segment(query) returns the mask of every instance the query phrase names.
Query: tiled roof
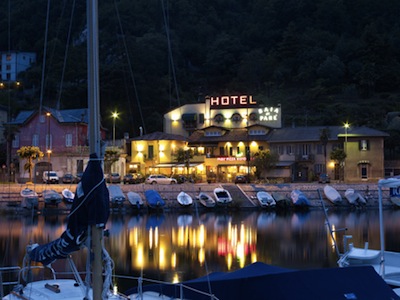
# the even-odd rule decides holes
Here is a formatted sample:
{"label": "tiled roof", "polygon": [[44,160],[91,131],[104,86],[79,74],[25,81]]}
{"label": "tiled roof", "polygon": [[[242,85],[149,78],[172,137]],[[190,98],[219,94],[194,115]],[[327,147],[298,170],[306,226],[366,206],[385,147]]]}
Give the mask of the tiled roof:
{"label": "tiled roof", "polygon": [[[340,126],[314,126],[312,127],[303,127],[287,128],[275,129],[272,131],[268,141],[272,143],[276,142],[303,141],[319,141],[320,139],[321,131],[324,129],[328,129],[330,133],[329,140],[336,140],[340,137],[345,137],[345,131],[344,127]],[[350,137],[360,136],[373,137],[384,137],[389,135],[384,132],[366,127],[350,127],[347,131],[347,136]]]}
{"label": "tiled roof", "polygon": [[188,139],[183,136],[174,134],[170,134],[161,132],[155,132],[141,136],[135,137],[129,140],[132,140],[130,141],[137,140],[170,140],[185,141]]}
{"label": "tiled roof", "polygon": [[[50,112],[53,117],[60,123],[88,123],[88,109],[86,108],[76,109],[58,110],[46,107],[42,107],[44,112]],[[29,111],[20,111],[16,118],[10,122],[11,124],[20,125],[24,124],[38,112],[37,110],[31,110]]]}
{"label": "tiled roof", "polygon": [[237,129],[227,130],[224,135],[218,136],[205,136],[204,132],[203,130],[199,130],[193,133],[189,138],[189,143],[203,143],[203,144],[223,142],[237,142],[256,139],[259,140],[267,140],[268,135],[258,135],[256,136],[252,135],[248,135],[247,129],[243,128]]}
{"label": "tiled roof", "polygon": [[[209,144],[221,142],[236,141],[244,141],[248,139],[252,140],[255,139],[259,141],[267,141],[271,143],[288,142],[316,142],[320,141],[321,133],[323,129],[328,129],[330,133],[329,140],[333,141],[345,137],[345,132],[343,126],[314,126],[312,127],[293,127],[274,129],[267,135],[247,135],[247,130],[243,128],[241,129],[235,129],[227,130],[226,133],[220,136],[205,136],[204,130],[199,130],[193,133],[189,138],[189,143],[198,143]],[[352,127],[347,130],[347,136],[350,137],[362,136],[369,137],[384,137],[389,135],[385,132],[365,127]]]}

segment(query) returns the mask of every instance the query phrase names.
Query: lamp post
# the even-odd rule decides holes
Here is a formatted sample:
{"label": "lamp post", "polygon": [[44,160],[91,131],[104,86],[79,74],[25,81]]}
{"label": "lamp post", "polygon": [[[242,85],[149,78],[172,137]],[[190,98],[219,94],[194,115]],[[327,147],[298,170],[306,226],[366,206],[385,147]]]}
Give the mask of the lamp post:
{"label": "lamp post", "polygon": [[[350,125],[347,121],[344,125],[345,135],[345,142],[344,149],[345,147],[344,151],[346,155],[347,158],[347,150],[348,134],[348,129],[350,126]],[[344,175],[346,174],[343,174],[343,178],[344,180]],[[344,170],[344,165],[343,167],[343,172]]]}
{"label": "lamp post", "polygon": [[349,125],[350,127],[349,123],[346,122],[344,125],[345,133],[345,152],[347,155],[347,143],[348,131]]}
{"label": "lamp post", "polygon": [[48,168],[47,173],[48,177],[47,179],[47,183],[49,183],[50,179],[50,165],[51,163],[50,158],[52,150],[51,151],[50,134],[50,119],[51,113],[49,112],[46,113],[47,121],[47,142],[46,149],[48,156]]}
{"label": "lamp post", "polygon": [[112,113],[113,123],[113,142],[112,144],[114,150],[115,144],[115,126],[116,118],[118,118],[118,112],[114,112]]}

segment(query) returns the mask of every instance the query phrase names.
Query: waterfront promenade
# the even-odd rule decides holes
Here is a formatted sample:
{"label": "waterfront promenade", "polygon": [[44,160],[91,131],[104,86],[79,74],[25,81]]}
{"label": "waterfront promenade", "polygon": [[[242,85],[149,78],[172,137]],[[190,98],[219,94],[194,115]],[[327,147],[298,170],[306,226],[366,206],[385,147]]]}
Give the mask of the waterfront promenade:
{"label": "waterfront promenade", "polygon": [[[322,209],[322,200],[327,208],[335,206],[327,199],[323,193],[323,188],[326,184],[312,183],[268,184],[240,184],[236,185],[232,183],[198,183],[196,184],[189,183],[168,185],[159,185],[137,184],[128,185],[120,184],[121,189],[125,194],[130,191],[137,192],[143,196],[144,190],[153,189],[157,190],[166,201],[165,211],[178,211],[181,209],[192,209],[190,208],[182,208],[175,199],[180,191],[184,191],[190,195],[195,199],[196,195],[201,191],[206,192],[213,196],[213,190],[217,187],[221,186],[227,189],[231,193],[233,200],[232,204],[227,209],[237,210],[254,209],[261,209],[256,197],[256,193],[261,190],[283,194],[289,198],[292,190],[299,189],[307,196],[311,203],[311,209]],[[28,187],[36,191],[39,196],[39,211],[45,208],[41,192],[45,189],[53,189],[60,193],[65,187],[75,192],[76,184],[53,184],[49,185],[43,184],[0,184],[0,211],[4,213],[15,212],[15,213],[22,212],[20,191],[26,187]],[[334,207],[346,209],[352,207],[344,197],[344,192],[349,188],[353,188],[368,200],[364,208],[378,208],[378,191],[377,184],[371,183],[343,184],[345,183],[333,183],[329,184],[336,189],[343,197],[343,203]],[[383,191],[383,207],[389,208],[394,206],[390,201],[389,190],[387,189]],[[70,211],[68,205],[63,202],[53,210],[61,213]],[[127,200],[122,208],[129,209],[130,205]],[[198,208],[203,209],[199,204]]]}

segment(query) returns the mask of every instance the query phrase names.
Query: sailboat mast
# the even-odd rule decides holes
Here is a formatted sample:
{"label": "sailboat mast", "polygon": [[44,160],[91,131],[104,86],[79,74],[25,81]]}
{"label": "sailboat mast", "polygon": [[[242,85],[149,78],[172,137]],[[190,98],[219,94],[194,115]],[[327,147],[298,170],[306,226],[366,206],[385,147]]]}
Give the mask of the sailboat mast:
{"label": "sailboat mast", "polygon": [[[100,114],[99,79],[99,68],[98,35],[98,0],[87,0],[87,30],[88,34],[87,39],[87,55],[88,77],[88,100],[89,122],[89,145],[90,153],[96,153],[98,158],[101,158],[100,147],[101,136],[100,135]],[[101,299],[103,283],[102,272],[102,249],[101,245],[102,235],[102,229],[95,225],[91,226],[92,240],[92,250],[94,257],[92,269],[93,289],[93,299]]]}
{"label": "sailboat mast", "polygon": [[100,109],[99,105],[100,101],[99,90],[99,68],[98,35],[98,0],[87,0],[87,30],[88,34],[87,39],[87,54],[88,76],[88,99],[89,121],[89,145],[90,153],[96,153],[99,158],[100,156],[100,143],[101,139],[100,132],[100,122],[99,118],[100,114]]}

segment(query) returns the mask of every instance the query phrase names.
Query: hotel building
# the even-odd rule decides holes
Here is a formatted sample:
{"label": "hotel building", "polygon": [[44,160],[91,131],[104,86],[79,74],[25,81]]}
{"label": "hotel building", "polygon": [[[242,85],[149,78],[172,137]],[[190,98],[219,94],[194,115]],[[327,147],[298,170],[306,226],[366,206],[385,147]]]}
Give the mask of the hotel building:
{"label": "hotel building", "polygon": [[[186,104],[169,112],[164,115],[164,130],[162,139],[149,135],[132,139],[131,166],[143,173],[186,174],[185,167],[188,171],[203,181],[215,179],[220,182],[232,182],[238,174],[254,174],[254,168],[251,161],[256,151],[269,150],[280,158],[278,162],[263,176],[275,182],[313,181],[317,179],[319,174],[326,173],[334,180],[343,179],[347,182],[374,181],[384,176],[384,159],[383,150],[386,133],[365,127],[321,126],[283,128],[281,120],[282,111],[280,106],[266,106],[260,103],[252,95],[207,96],[204,103]],[[183,164],[176,161],[176,150],[182,148],[191,150],[194,155]],[[344,149],[347,155],[346,160],[341,164],[330,159],[330,153],[337,148]],[[324,129],[329,132],[325,155],[324,147],[321,140],[321,134]]]}

